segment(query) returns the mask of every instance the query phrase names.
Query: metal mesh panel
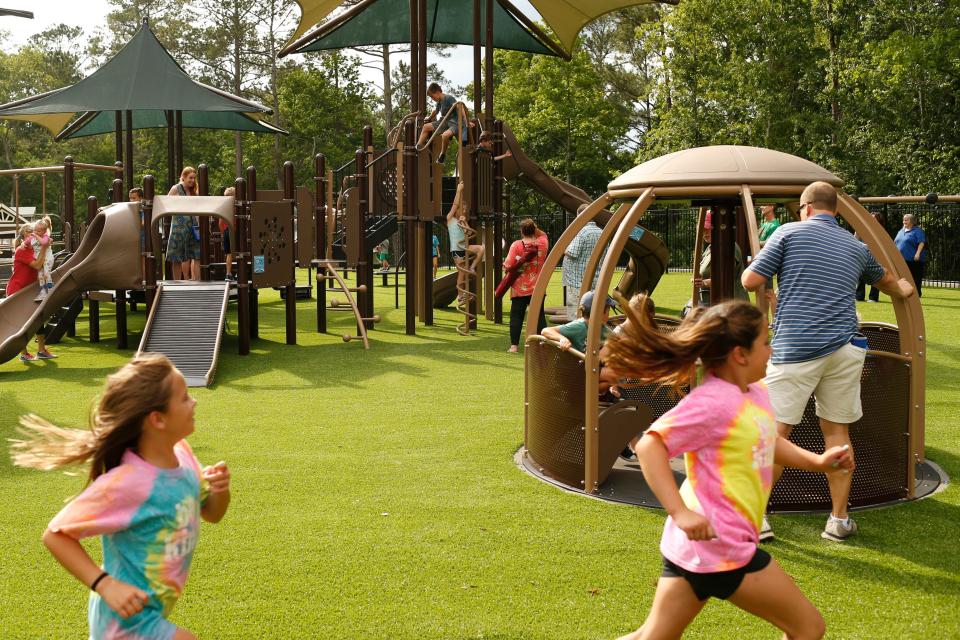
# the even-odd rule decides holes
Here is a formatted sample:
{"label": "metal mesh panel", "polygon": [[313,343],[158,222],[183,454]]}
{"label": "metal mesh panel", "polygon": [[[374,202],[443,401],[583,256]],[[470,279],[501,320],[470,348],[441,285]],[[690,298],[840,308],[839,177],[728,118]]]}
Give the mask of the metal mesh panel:
{"label": "metal mesh panel", "polygon": [[[646,384],[638,387],[631,387],[627,386],[621,387],[621,395],[624,399],[637,401],[649,407],[654,421],[661,417],[665,413],[677,405],[682,396],[689,392],[689,386],[684,386],[681,390],[681,395],[676,394],[671,388],[653,384]],[[659,331],[664,332],[673,332],[679,325],[681,321],[677,318],[666,316],[656,316]],[[624,385],[628,385],[632,382],[627,380]]]}
{"label": "metal mesh panel", "polygon": [[[857,465],[853,477],[849,503],[853,507],[872,505],[905,498],[913,475],[909,452],[908,416],[909,406],[909,364],[896,358],[881,356],[868,356],[863,369],[861,395],[864,414],[862,419],[849,427]],[[831,506],[829,488],[824,474],[787,468],[770,496],[770,510],[829,510]],[[803,448],[820,454],[825,448],[812,398],[801,423],[794,428],[789,440]]]}
{"label": "metal mesh panel", "polygon": [[900,347],[899,330],[895,326],[883,323],[863,323],[860,327],[861,332],[868,338],[868,347],[872,350],[901,354]]}
{"label": "metal mesh panel", "polygon": [[584,475],[584,417],[585,409],[583,361],[569,353],[554,346],[537,341],[530,341],[526,347],[526,446],[529,456],[545,474],[573,487],[581,487]]}

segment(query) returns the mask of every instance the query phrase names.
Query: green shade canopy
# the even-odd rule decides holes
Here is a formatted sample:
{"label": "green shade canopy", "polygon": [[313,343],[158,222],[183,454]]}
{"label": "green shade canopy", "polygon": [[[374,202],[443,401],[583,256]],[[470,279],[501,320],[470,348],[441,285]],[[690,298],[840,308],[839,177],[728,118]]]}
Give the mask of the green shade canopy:
{"label": "green shade canopy", "polygon": [[[569,58],[577,36],[588,23],[601,16],[616,10],[656,2],[675,4],[680,0],[529,0],[544,22],[560,40],[560,45],[550,44],[564,52],[564,56]],[[323,27],[304,38],[311,25],[317,24],[326,18],[338,7],[344,4],[344,0],[296,0],[301,9],[301,18],[297,28],[281,55],[296,51],[317,50],[303,46],[309,38],[321,32]],[[429,42],[456,44],[472,44],[472,40],[463,40],[471,35],[472,0],[443,0],[443,4],[457,7],[454,11],[460,15],[454,16],[453,37],[444,32],[443,37],[460,39],[434,39]],[[403,2],[405,8],[385,17],[386,22],[393,18],[400,23],[393,28],[403,30],[409,25],[409,2]],[[378,39],[378,42],[365,42],[362,44],[374,44],[408,42],[409,36],[396,40]],[[511,13],[521,13],[506,0],[495,0],[501,8],[509,7]],[[387,33],[380,23],[376,23],[371,34]],[[496,47],[526,51],[530,49],[504,45],[498,43]],[[428,13],[439,0],[429,0]],[[356,46],[354,43],[338,46]],[[334,48],[332,45],[318,48]],[[366,39],[375,39],[368,35]]]}
{"label": "green shade canopy", "polygon": [[[409,0],[365,0],[361,4],[333,18],[306,36],[290,44],[281,51],[279,55],[371,45],[410,43],[410,21]],[[427,0],[427,42],[436,44],[473,45],[473,0]],[[518,18],[519,11],[507,2],[494,2],[494,46],[498,48],[547,55],[564,55],[563,51],[547,38],[536,33]],[[486,2],[481,2],[481,25],[486,23]]]}
{"label": "green shade canopy", "polygon": [[[260,104],[203,84],[192,79],[169,54],[145,22],[129,42],[111,59],[95,72],[74,85],[0,106],[0,118],[31,121],[46,127],[56,136],[74,137],[114,131],[115,111],[133,111],[136,129],[167,125],[163,111],[183,111],[185,126],[201,127],[206,123],[223,125],[215,128],[276,132],[255,119],[260,114],[273,113],[270,109]],[[187,124],[188,117],[193,124]]]}
{"label": "green shade canopy", "polygon": [[[258,118],[256,114],[250,114],[234,112],[217,112],[183,111],[182,116],[182,128],[241,131],[260,133],[278,133],[286,135],[288,132]],[[70,139],[115,132],[115,117],[113,112],[89,112],[84,114],[56,136],[58,140]],[[165,112],[153,110],[135,110],[133,114],[132,122],[134,130],[157,128],[165,128],[170,125]]]}

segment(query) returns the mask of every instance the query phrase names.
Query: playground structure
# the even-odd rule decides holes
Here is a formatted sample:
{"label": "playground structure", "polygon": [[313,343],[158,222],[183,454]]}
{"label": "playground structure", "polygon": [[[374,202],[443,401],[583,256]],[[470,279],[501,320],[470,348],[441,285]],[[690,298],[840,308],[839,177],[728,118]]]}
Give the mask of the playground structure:
{"label": "playground structure", "polygon": [[[550,279],[568,245],[582,227],[602,214],[611,216],[589,261],[595,266],[609,243],[609,250],[601,266],[596,289],[609,291],[617,259],[626,245],[630,231],[654,202],[684,201],[713,210],[711,305],[733,297],[735,248],[739,234],[743,256],[755,256],[760,250],[755,205],[780,202],[795,211],[801,191],[812,181],[823,180],[842,188],[842,180],[811,162],[783,153],[754,147],[714,146],[686,150],[651,160],[619,176],[558,239],[544,265],[530,305],[531,318],[539,314]],[[625,400],[605,407],[598,401],[600,326],[594,322],[589,329],[586,353],[565,352],[527,327],[525,391],[525,439],[521,454],[523,466],[537,476],[569,489],[636,504],[655,504],[636,465],[614,467],[618,454],[629,440],[677,403],[677,396],[652,384],[624,391]],[[936,488],[935,474],[925,462],[924,429],[925,329],[919,298],[894,301],[897,324],[861,323],[869,344],[862,382],[863,418],[849,428],[858,463],[849,502],[855,508],[917,498]],[[823,475],[788,468],[770,496],[771,511],[829,510],[829,491]],[[909,275],[906,265],[887,233],[855,200],[840,191],[839,215],[858,233],[884,268],[901,278]],[[793,430],[790,439],[807,450],[823,450],[823,441],[811,399],[801,424]],[[679,322],[679,318],[657,317],[662,331],[669,331]],[[591,316],[600,316],[604,296],[595,296]],[[697,235],[704,233],[702,215]],[[610,215],[608,208],[622,202]]]}

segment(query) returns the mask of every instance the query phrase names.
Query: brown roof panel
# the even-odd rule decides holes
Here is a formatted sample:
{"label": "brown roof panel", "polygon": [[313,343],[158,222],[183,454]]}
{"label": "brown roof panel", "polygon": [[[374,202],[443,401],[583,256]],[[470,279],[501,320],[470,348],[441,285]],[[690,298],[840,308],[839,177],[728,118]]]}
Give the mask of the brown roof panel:
{"label": "brown roof panel", "polygon": [[659,157],[632,168],[611,182],[608,187],[610,191],[658,186],[687,186],[747,184],[805,185],[820,179],[839,187],[844,184],[842,180],[827,170],[807,160],[785,153],[764,148],[730,145],[718,145],[688,149]]}

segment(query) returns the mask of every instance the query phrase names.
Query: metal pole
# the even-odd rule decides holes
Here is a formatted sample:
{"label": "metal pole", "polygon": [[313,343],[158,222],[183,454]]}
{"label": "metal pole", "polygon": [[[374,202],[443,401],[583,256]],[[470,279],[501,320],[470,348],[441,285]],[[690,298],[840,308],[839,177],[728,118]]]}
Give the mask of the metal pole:
{"label": "metal pole", "polygon": [[123,118],[121,110],[115,110],[115,160],[123,164]]}
{"label": "metal pole", "polygon": [[417,180],[417,157],[415,131],[415,123],[409,120],[405,123],[403,160],[404,164],[404,193],[405,201],[404,212],[406,255],[406,293],[405,298],[406,310],[406,335],[416,335],[416,298],[415,275],[416,257],[415,248],[416,244],[417,198],[416,190]]}
{"label": "metal pole", "polygon": [[141,205],[141,209],[143,216],[144,242],[142,265],[143,263],[142,279],[145,292],[146,312],[148,317],[153,305],[157,286],[156,281],[156,258],[153,245],[152,220],[153,201],[155,196],[155,177],[151,174],[144,176],[144,196]]}
{"label": "metal pole", "polygon": [[132,110],[126,110],[125,149],[125,169],[127,190],[132,189],[134,185],[133,145],[133,127]]}
{"label": "metal pole", "polygon": [[[91,343],[96,343],[100,341],[99,300],[88,299],[88,312],[89,338]],[[92,195],[87,198],[87,210],[86,214],[87,226],[97,214],[98,206],[98,201],[96,197]]]}
{"label": "metal pole", "polygon": [[425,87],[427,78],[427,0],[419,0],[418,19],[419,24],[418,39],[418,50],[420,87],[418,93],[420,101],[420,112],[425,111],[426,103]]}
{"label": "metal pole", "polygon": [[248,355],[250,351],[250,304],[251,300],[247,256],[248,246],[247,242],[246,181],[242,178],[237,178],[234,184],[235,190],[234,233],[236,245],[234,249],[237,255],[238,275],[237,281],[238,293],[237,297],[238,313],[238,355]]}
{"label": "metal pole", "polygon": [[176,181],[177,174],[175,153],[174,130],[174,119],[172,110],[166,110],[165,114],[167,122],[167,183],[166,188],[168,189],[173,186]]}
{"label": "metal pole", "polygon": [[473,94],[474,102],[474,113],[478,118],[481,111],[482,81],[481,67],[481,0],[473,0],[473,54],[474,88]]}
{"label": "metal pole", "polygon": [[[494,285],[499,284],[503,277],[502,267],[503,257],[504,213],[503,184],[503,168],[502,161],[494,161],[493,202],[494,214],[493,218],[494,230],[493,264],[494,272]],[[499,120],[494,120],[493,127],[494,153],[496,157],[503,153],[503,123]],[[494,324],[503,324],[503,297],[494,297]]]}
{"label": "metal pole", "polygon": [[181,171],[184,165],[183,131],[182,120],[182,111],[178,110],[175,113],[175,168],[177,171]]}
{"label": "metal pole", "polygon": [[64,159],[64,172],[63,176],[64,192],[64,199],[63,220],[69,224],[70,232],[70,238],[65,240],[67,245],[66,247],[68,251],[72,251],[76,243],[78,236],[75,223],[74,190],[74,181],[75,173],[74,162],[72,156],[66,156]]}
{"label": "metal pole", "polygon": [[[422,80],[419,76],[419,49],[417,45],[419,38],[419,26],[418,22],[419,12],[419,0],[409,0],[410,26],[410,63],[411,85],[411,103],[410,107],[412,112],[420,113],[420,95],[424,90],[422,84]],[[419,115],[416,120],[419,126]]]}
{"label": "metal pole", "polygon": [[[485,88],[485,102],[484,106],[485,120],[485,130],[492,133],[494,125],[494,115],[493,100],[494,88],[493,79],[494,73],[493,69],[494,63],[494,39],[493,0],[486,0],[486,25],[485,62],[485,75],[486,79]],[[479,111],[476,116],[479,118]]]}
{"label": "metal pole", "polygon": [[249,166],[247,169],[246,196],[246,212],[244,232],[244,241],[246,249],[246,256],[244,260],[247,264],[247,272],[250,276],[249,297],[250,301],[249,322],[251,340],[259,337],[258,289],[253,285],[252,258],[252,204],[257,198],[257,172],[255,166]]}
{"label": "metal pole", "polygon": [[[211,260],[210,251],[210,218],[206,217],[198,217],[201,250],[200,263],[200,273],[202,282],[210,280],[210,264]],[[197,167],[197,174],[198,192],[200,196],[209,196],[209,170],[207,164],[203,163]]]}
{"label": "metal pole", "polygon": [[[326,182],[325,155],[317,154],[314,159],[315,205],[315,259],[320,260],[326,259],[326,213],[327,209],[326,194]],[[327,331],[326,312],[326,290],[325,281],[319,280],[317,288],[317,332],[322,333]],[[326,270],[317,265],[317,274],[326,275]]]}
{"label": "metal pole", "polygon": [[[290,265],[290,281],[286,286],[285,313],[286,345],[296,345],[296,327],[297,323],[296,312],[296,271],[295,256]],[[294,164],[290,161],[285,161],[283,165],[283,191],[284,199],[289,201],[292,208],[295,197],[294,174]],[[293,228],[290,228],[290,239],[291,245],[293,238]],[[294,220],[291,215],[290,222]]]}

